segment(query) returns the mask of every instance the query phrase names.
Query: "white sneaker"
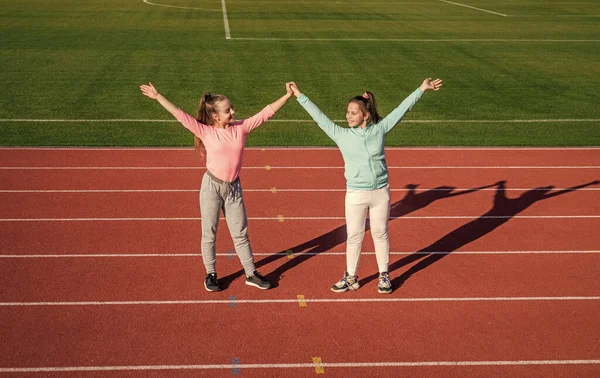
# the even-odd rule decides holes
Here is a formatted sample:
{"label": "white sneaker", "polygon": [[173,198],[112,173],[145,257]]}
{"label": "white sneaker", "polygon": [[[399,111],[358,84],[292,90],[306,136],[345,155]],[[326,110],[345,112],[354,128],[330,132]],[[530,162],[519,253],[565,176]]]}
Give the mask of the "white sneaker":
{"label": "white sneaker", "polygon": [[350,290],[357,290],[360,286],[358,282],[358,276],[351,276],[346,272],[344,272],[344,277],[330,288],[333,292],[340,293]]}
{"label": "white sneaker", "polygon": [[378,293],[389,294],[393,291],[391,283],[389,279],[389,275],[388,272],[383,272],[379,274]]}

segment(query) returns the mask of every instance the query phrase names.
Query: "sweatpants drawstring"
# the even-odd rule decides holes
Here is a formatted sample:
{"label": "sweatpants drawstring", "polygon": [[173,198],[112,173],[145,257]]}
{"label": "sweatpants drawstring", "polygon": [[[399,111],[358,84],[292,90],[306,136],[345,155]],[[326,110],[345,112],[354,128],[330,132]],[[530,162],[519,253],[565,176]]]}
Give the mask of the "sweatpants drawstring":
{"label": "sweatpants drawstring", "polygon": [[235,200],[236,198],[241,196],[241,186],[239,180],[237,180],[233,182],[225,182],[226,190],[228,196],[232,196],[230,197]]}
{"label": "sweatpants drawstring", "polygon": [[206,171],[206,174],[214,181],[219,184],[224,185],[226,190],[225,197],[230,196],[234,200],[241,196],[241,187],[239,177],[234,181],[232,182],[223,181],[214,176],[210,171]]}

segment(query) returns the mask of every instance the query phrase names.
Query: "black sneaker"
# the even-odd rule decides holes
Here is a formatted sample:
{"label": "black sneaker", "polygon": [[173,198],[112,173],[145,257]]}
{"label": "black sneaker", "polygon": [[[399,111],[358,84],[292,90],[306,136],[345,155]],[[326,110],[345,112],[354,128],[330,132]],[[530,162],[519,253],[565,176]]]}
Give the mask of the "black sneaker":
{"label": "black sneaker", "polygon": [[215,292],[220,290],[220,288],[218,282],[216,273],[210,273],[206,275],[204,282],[205,289],[210,292]]}
{"label": "black sneaker", "polygon": [[344,277],[330,288],[333,292],[340,293],[350,290],[357,290],[360,286],[358,282],[358,276],[351,276],[346,272],[344,272]]}
{"label": "black sneaker", "polygon": [[258,288],[264,290],[271,288],[272,286],[271,282],[261,275],[258,271],[254,271],[253,275],[251,276],[246,276],[246,282],[245,280],[246,285],[253,286]]}
{"label": "black sneaker", "polygon": [[383,272],[379,274],[378,293],[387,294],[393,293],[392,292],[392,286],[390,281],[388,272]]}

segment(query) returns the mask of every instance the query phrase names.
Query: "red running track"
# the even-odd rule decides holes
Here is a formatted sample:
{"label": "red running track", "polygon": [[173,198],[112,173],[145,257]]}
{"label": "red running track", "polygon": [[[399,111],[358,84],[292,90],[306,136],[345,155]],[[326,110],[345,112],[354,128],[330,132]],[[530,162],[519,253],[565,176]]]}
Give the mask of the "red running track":
{"label": "red running track", "polygon": [[193,150],[0,149],[0,320],[0,373],[39,372],[50,375],[170,375],[306,376],[310,374],[380,376],[598,376],[600,372],[600,269],[598,183],[600,149],[390,149],[387,156],[392,187],[391,251],[390,271],[396,291],[388,297],[376,294],[376,269],[372,243],[367,233],[360,269],[362,289],[336,296],[327,289],[344,270],[343,171],[338,151],[330,149],[248,149],[242,180],[250,219],[250,233],[258,268],[277,284],[273,290],[261,291],[245,286],[224,224],[220,226],[218,268],[226,290],[208,294],[202,287],[203,269],[199,252],[200,225],[197,192],[202,171]]}

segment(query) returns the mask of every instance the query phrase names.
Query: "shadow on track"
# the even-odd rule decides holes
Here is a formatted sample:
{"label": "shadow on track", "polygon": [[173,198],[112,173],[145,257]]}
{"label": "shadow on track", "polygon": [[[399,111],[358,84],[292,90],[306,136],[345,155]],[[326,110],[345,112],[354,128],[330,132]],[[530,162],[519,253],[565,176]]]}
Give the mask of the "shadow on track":
{"label": "shadow on track", "polygon": [[[584,188],[588,186],[600,184],[599,180],[553,192],[553,186],[540,187],[526,191],[516,198],[511,199],[506,196],[506,181],[499,182],[494,198],[493,207],[486,213],[452,231],[430,245],[389,265],[390,273],[414,262],[419,261],[399,276],[391,280],[394,289],[399,287],[416,273],[428,267],[460,248],[480,238],[494,230],[535,203],[540,201]],[[378,274],[373,274],[359,281],[361,285],[378,278]]]}
{"label": "shadow on track", "polygon": [[[345,224],[328,232],[308,241],[303,243],[271,255],[256,262],[257,269],[265,265],[281,259],[288,259],[289,260],[265,276],[273,283],[273,287],[277,287],[280,279],[284,277],[284,273],[313,257],[346,242],[346,226]],[[390,223],[396,219],[421,209],[438,200],[449,198],[470,193],[499,185],[499,183],[495,183],[490,185],[464,190],[456,191],[456,188],[448,186],[441,186],[419,193],[415,192],[419,185],[413,184],[406,185],[408,191],[403,199],[392,204],[390,208]],[[243,269],[219,279],[222,289],[226,289],[234,280],[244,275]],[[366,222],[365,232],[370,229],[369,221]],[[287,258],[290,253],[295,254],[291,260]],[[346,268],[340,265],[340,273]]]}

